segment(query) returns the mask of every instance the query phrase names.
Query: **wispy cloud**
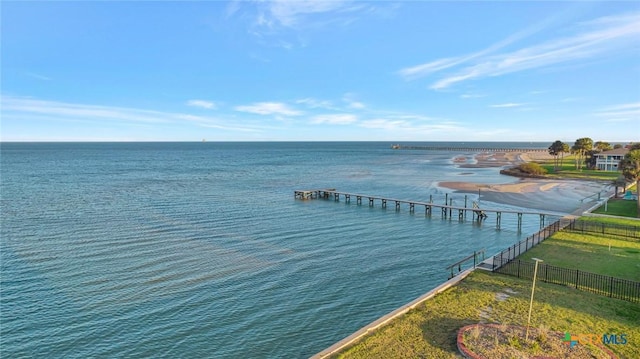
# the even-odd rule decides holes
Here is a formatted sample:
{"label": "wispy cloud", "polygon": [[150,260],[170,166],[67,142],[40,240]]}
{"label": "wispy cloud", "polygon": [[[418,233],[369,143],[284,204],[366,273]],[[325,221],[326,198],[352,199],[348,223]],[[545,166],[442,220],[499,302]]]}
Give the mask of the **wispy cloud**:
{"label": "wispy cloud", "polygon": [[212,102],[213,101],[199,100],[195,99],[193,100],[189,100],[186,105],[193,107],[197,107],[207,109],[216,109],[217,107],[216,103]]}
{"label": "wispy cloud", "polygon": [[526,105],[522,103],[502,103],[504,104],[499,104],[491,105],[488,107],[495,108],[507,108],[520,107]]}
{"label": "wispy cloud", "polygon": [[346,125],[351,124],[357,122],[358,118],[356,115],[350,114],[327,114],[325,115],[317,115],[312,118],[311,123],[316,124]]}
{"label": "wispy cloud", "polygon": [[[363,16],[371,15],[378,16],[388,16],[390,11],[375,11],[381,8],[396,8],[385,4],[355,1],[351,0],[330,0],[318,1],[298,0],[294,1],[288,0],[272,0],[266,1],[240,2],[234,2],[227,7],[227,18],[232,16],[252,19],[249,25],[249,33],[255,36],[259,43],[266,46],[283,48],[289,50],[299,47],[306,47],[309,43],[305,35],[310,31],[316,31],[331,27],[344,27],[348,26]],[[241,6],[245,11],[240,10]]]}
{"label": "wispy cloud", "polygon": [[363,109],[367,106],[365,104],[355,99],[355,95],[352,93],[348,93],[344,95],[342,99],[347,105],[350,109]]}
{"label": "wispy cloud", "polygon": [[32,72],[26,72],[25,74],[30,77],[39,80],[46,81],[50,81],[53,79],[50,77],[46,76]]}
{"label": "wispy cloud", "polygon": [[544,28],[544,25],[539,25],[512,36],[479,52],[456,57],[439,59],[420,65],[399,70],[399,74],[408,79],[428,75],[452,68],[458,69],[453,73],[448,75],[433,83],[430,87],[436,90],[445,89],[457,83],[469,80],[502,75],[520,71],[535,69],[592,57],[607,52],[632,48],[640,33],[640,12],[600,18],[578,25],[579,32],[573,36],[552,40],[506,53],[495,54],[496,51]]}
{"label": "wispy cloud", "polygon": [[212,127],[222,129],[240,131],[254,131],[252,127],[228,126],[223,120],[215,118],[202,116],[195,116],[190,114],[107,106],[80,104],[6,96],[2,96],[1,101],[3,118],[45,118],[52,121],[75,121],[107,123],[112,121],[145,124],[193,123],[202,127]]}
{"label": "wispy cloud", "polygon": [[306,19],[309,15],[326,13],[339,12],[343,13],[347,12],[351,12],[357,9],[351,1],[341,1],[337,0],[331,1],[301,1],[279,0],[267,1],[265,11],[262,15],[262,23],[273,26],[273,22],[276,22],[280,25],[287,27],[293,27],[298,25]]}
{"label": "wispy cloud", "polygon": [[305,99],[301,99],[294,101],[298,104],[302,104],[312,109],[318,108],[329,109],[334,109],[334,107],[331,101],[321,100],[313,98],[303,98]]}
{"label": "wispy cloud", "polygon": [[287,105],[283,103],[275,102],[261,102],[250,105],[246,105],[234,107],[237,111],[257,114],[264,115],[272,115],[293,116],[297,116],[302,114],[302,112],[291,108]]}
{"label": "wispy cloud", "polygon": [[487,96],[485,95],[480,94],[466,93],[468,94],[464,94],[460,95],[460,98],[465,99],[478,98],[482,98]]}
{"label": "wispy cloud", "polygon": [[615,105],[607,107],[595,112],[594,115],[600,118],[604,118],[605,121],[612,122],[623,122],[632,121],[636,124],[636,128],[640,129],[640,125],[638,125],[640,122],[640,102],[638,103],[634,103]]}
{"label": "wispy cloud", "polygon": [[500,41],[482,50],[470,54],[459,56],[440,59],[423,64],[402,69],[398,73],[407,79],[413,79],[424,76],[462,64],[484,56],[501,49],[542,30],[558,20],[563,15],[557,14],[539,22]]}
{"label": "wispy cloud", "polygon": [[376,118],[359,122],[360,127],[371,129],[380,129],[391,132],[402,132],[416,134],[416,133],[423,134],[445,133],[448,135],[454,132],[465,131],[464,127],[452,121],[443,121],[436,123],[418,123],[411,121],[401,119],[385,118]]}

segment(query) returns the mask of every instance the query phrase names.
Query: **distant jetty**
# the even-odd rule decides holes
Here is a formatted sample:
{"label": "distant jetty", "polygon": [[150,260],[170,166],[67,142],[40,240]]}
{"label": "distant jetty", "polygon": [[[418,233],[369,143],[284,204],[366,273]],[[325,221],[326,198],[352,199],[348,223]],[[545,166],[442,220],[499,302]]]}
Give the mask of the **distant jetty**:
{"label": "distant jetty", "polygon": [[393,144],[390,148],[397,150],[420,150],[443,151],[468,151],[495,152],[546,152],[549,150],[545,148],[525,148],[511,147],[507,148],[501,147],[461,147],[457,146],[453,147],[449,146],[415,146],[407,145]]}

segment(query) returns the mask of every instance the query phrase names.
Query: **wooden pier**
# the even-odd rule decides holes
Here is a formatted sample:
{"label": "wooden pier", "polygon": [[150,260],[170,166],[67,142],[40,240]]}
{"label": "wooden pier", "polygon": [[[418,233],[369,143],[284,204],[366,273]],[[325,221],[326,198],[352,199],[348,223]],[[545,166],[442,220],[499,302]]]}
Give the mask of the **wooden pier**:
{"label": "wooden pier", "polygon": [[466,194],[464,207],[453,205],[453,199],[449,197],[447,193],[445,196],[445,204],[435,204],[431,195],[429,202],[415,201],[389,198],[378,196],[352,193],[336,191],[336,189],[323,189],[321,190],[298,190],[294,191],[294,198],[304,200],[322,199],[327,200],[332,199],[338,203],[342,198],[346,203],[350,203],[353,197],[358,205],[362,205],[363,199],[368,203],[369,207],[374,207],[377,201],[383,208],[387,208],[388,204],[393,204],[396,211],[400,211],[403,206],[408,209],[410,213],[415,213],[417,207],[424,207],[425,216],[431,217],[434,211],[440,213],[442,218],[446,218],[453,219],[456,215],[458,220],[462,221],[467,218],[467,213],[471,213],[473,220],[482,221],[486,219],[491,215],[495,216],[496,222],[496,229],[500,229],[502,216],[504,214],[515,214],[517,217],[517,229],[521,232],[523,215],[535,215],[539,216],[540,224],[540,228],[545,227],[545,220],[547,216],[557,216],[556,214],[540,212],[511,210],[492,209],[480,208],[477,202],[473,202],[471,207],[467,207],[468,199]]}
{"label": "wooden pier", "polygon": [[405,145],[395,144],[391,146],[392,149],[405,150],[418,150],[441,151],[454,151],[477,152],[548,152],[548,149],[544,148],[516,148],[512,147],[508,148],[492,147],[458,147],[436,146],[419,146]]}

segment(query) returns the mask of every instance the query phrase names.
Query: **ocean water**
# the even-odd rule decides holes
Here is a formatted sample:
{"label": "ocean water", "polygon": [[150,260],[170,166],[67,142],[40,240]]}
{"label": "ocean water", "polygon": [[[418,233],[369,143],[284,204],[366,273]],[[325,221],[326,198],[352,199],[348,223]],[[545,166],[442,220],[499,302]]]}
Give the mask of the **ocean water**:
{"label": "ocean water", "polygon": [[[498,169],[457,169],[451,152],[390,150],[391,143],[206,143],[1,143],[1,205],[0,354],[3,358],[34,357],[204,357],[227,358],[301,358],[311,356],[375,319],[412,300],[447,279],[446,266],[484,247],[490,256],[539,229],[538,216],[525,217],[522,233],[516,230],[516,220],[504,214],[500,231],[490,217],[485,223],[444,219],[435,211],[431,219],[418,210],[373,207],[329,200],[295,201],[293,190],[327,188],[420,201],[444,202],[445,191],[436,185],[442,180],[500,183],[517,181],[498,174]],[[452,194],[455,204],[464,204],[464,194]],[[512,146],[543,147],[548,144],[504,144]],[[482,204],[494,208],[513,208],[499,204]],[[469,205],[478,195],[468,195]],[[483,147],[481,143],[463,145]]]}

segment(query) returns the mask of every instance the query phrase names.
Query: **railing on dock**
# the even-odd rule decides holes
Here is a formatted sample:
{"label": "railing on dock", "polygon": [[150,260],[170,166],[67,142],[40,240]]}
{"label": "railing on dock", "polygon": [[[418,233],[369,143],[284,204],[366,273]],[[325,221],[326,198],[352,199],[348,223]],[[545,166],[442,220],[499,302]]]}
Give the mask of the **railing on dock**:
{"label": "railing on dock", "polygon": [[393,203],[397,212],[401,210],[402,205],[408,206],[409,212],[414,213],[417,207],[424,207],[425,215],[429,217],[433,215],[434,209],[441,213],[442,218],[454,218],[454,213],[457,213],[458,220],[462,221],[467,218],[467,213],[471,213],[474,220],[481,221],[486,220],[489,214],[495,215],[496,228],[501,229],[502,214],[513,214],[517,215],[517,228],[520,232],[522,228],[522,219],[523,215],[535,215],[539,216],[540,224],[540,228],[544,228],[547,216],[554,216],[556,214],[532,211],[510,210],[480,208],[476,203],[471,207],[468,206],[468,198],[466,194],[464,206],[454,206],[452,198],[445,194],[445,204],[437,204],[433,202],[433,198],[431,195],[429,202],[425,202],[390,198],[378,196],[335,191],[337,190],[333,189],[311,190],[298,190],[294,191],[294,197],[297,199],[309,200],[314,199],[332,199],[337,202],[343,198],[345,202],[350,203],[352,198],[355,198],[357,204],[362,206],[363,198],[367,200],[370,207],[374,207],[376,202],[379,202],[382,208],[387,208],[388,203]]}
{"label": "railing on dock", "polygon": [[421,146],[405,145],[395,144],[391,146],[392,149],[407,150],[418,150],[441,151],[460,151],[487,152],[548,152],[548,148],[515,148],[511,147],[509,148],[485,147],[481,148],[475,147],[457,147],[435,146]]}
{"label": "railing on dock", "polygon": [[[463,271],[463,266],[468,262],[473,261],[473,269],[485,259],[485,249],[481,249],[483,250],[476,251],[472,254],[453,264],[447,267],[447,270],[450,270],[450,273],[449,280]],[[454,275],[454,271],[457,267],[457,271]],[[478,259],[481,255],[482,259]]]}

